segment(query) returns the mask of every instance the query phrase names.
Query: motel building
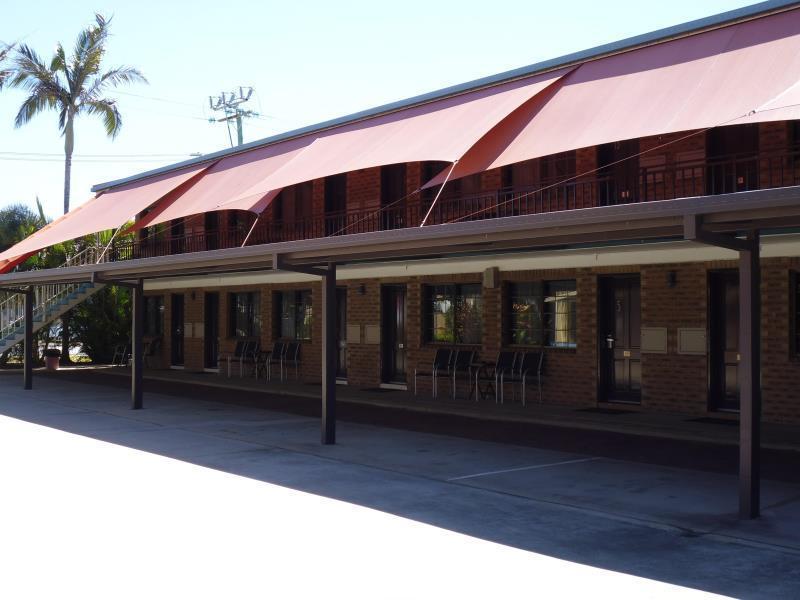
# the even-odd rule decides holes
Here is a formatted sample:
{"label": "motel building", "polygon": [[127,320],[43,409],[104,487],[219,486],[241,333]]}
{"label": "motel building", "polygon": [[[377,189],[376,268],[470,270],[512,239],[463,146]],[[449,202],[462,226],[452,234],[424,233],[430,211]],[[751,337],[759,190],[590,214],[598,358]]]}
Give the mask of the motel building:
{"label": "motel building", "polygon": [[[690,418],[740,419],[741,516],[758,516],[760,423],[800,424],[800,79],[800,3],[773,0],[397,102],[123,179],[95,185],[93,198],[2,254],[1,287],[18,292],[18,310],[3,311],[3,336],[29,344],[36,324],[57,317],[54,300],[86,298],[106,283],[130,286],[133,292],[132,407],[143,407],[143,370],[218,371],[217,383],[257,377],[262,387],[322,384],[322,443],[334,443],[337,390],[406,389],[407,403],[479,405],[489,416],[535,411],[542,405],[683,414]],[[14,267],[52,244],[107,230],[116,232],[109,246],[87,248],[62,268],[24,272]],[[31,387],[30,359],[25,370],[25,386]]]}

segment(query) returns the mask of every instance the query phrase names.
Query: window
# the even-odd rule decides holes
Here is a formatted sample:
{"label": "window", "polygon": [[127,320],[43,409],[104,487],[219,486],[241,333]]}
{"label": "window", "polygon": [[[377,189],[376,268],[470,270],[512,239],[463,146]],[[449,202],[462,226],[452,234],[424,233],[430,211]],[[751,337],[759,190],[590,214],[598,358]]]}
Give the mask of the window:
{"label": "window", "polygon": [[540,178],[542,182],[550,183],[563,181],[576,175],[576,151],[569,151],[540,158]]}
{"label": "window", "polygon": [[480,284],[467,284],[465,285],[443,285],[425,286],[425,302],[426,308],[425,333],[426,341],[436,343],[472,344],[477,345],[482,343],[482,300]]}
{"label": "window", "polygon": [[281,339],[296,340],[310,340],[311,336],[313,316],[311,290],[298,290],[294,291],[277,292],[275,296],[275,304],[277,311],[277,320],[276,333]]}
{"label": "window", "polygon": [[146,296],[144,303],[144,336],[161,336],[163,333],[164,311],[164,301],[163,296]]}
{"label": "window", "polygon": [[256,292],[241,292],[230,294],[229,314],[229,333],[231,337],[245,338],[246,337],[256,337],[260,336],[261,327],[260,318],[260,293]]}
{"label": "window", "polygon": [[576,304],[577,294],[575,281],[554,281],[550,282],[515,283],[510,285],[508,295],[508,327],[506,335],[507,344],[519,345],[562,347],[572,348],[576,346]]}

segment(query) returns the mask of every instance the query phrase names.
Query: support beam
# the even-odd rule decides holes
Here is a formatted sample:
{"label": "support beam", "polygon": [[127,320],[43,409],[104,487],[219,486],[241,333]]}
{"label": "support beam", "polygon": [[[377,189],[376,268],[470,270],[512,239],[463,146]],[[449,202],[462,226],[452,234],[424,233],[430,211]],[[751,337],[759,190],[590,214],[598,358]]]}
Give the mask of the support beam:
{"label": "support beam", "polygon": [[33,316],[34,294],[34,288],[30,287],[25,292],[24,315],[24,345],[23,352],[24,390],[32,390],[32,371],[34,356]]}
{"label": "support beam", "polygon": [[702,215],[694,214],[688,214],[684,216],[684,239],[713,246],[721,247],[737,251],[747,251],[752,249],[752,243],[749,239],[745,240],[739,238],[732,235],[721,234],[709,231],[703,229],[703,219]]}
{"label": "support beam", "polygon": [[143,408],[143,342],[144,320],[144,299],[143,284],[140,280],[137,284],[131,287],[132,301],[132,357],[131,380],[131,391],[132,409],[137,410]]}
{"label": "support beam", "polygon": [[750,244],[751,249],[739,251],[739,338],[740,360],[738,369],[740,389],[740,453],[739,476],[739,512],[741,519],[756,519],[760,513],[760,444],[761,394],[761,286],[759,236],[757,230],[748,234],[747,240]]}
{"label": "support beam", "polygon": [[336,432],[336,358],[337,354],[336,333],[337,302],[336,293],[336,264],[330,263],[327,268],[322,278],[322,396],[321,419],[321,443],[325,445],[335,444]]}
{"label": "support beam", "polygon": [[301,273],[314,276],[325,277],[328,269],[316,267],[300,265],[288,264],[283,256],[277,253],[272,255],[272,266],[273,270],[278,270]]}

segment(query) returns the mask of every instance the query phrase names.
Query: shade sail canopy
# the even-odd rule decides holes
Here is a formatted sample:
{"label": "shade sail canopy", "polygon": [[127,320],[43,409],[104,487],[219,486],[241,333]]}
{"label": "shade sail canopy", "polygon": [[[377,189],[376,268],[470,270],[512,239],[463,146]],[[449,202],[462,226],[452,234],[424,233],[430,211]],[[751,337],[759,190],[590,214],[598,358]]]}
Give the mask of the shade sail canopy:
{"label": "shade sail canopy", "polygon": [[275,172],[265,172],[263,177],[241,193],[230,196],[231,202],[224,207],[230,208],[234,205],[244,206],[264,196],[267,192],[305,181],[340,173],[390,164],[431,160],[453,162],[458,159],[485,134],[521,105],[561,79],[570,69],[559,69],[542,74],[432,102],[337,128],[322,133],[308,146]]}
{"label": "shade sail canopy", "polygon": [[207,170],[199,181],[178,197],[167,197],[157,203],[147,215],[136,223],[136,228],[152,225],[220,209],[222,204],[226,210],[238,209],[260,213],[277,194],[279,190],[245,198],[236,202],[231,202],[231,198],[238,196],[269,174],[273,173],[295,157],[313,142],[313,138],[304,137],[230,156],[222,159]]}
{"label": "shade sail canopy", "polygon": [[[741,123],[800,118],[800,9],[784,12],[585,63],[565,77],[560,85],[522,106],[490,132],[459,161],[450,178],[454,178],[534,158],[620,140]],[[441,173],[425,187],[442,183],[446,173]]]}
{"label": "shade sail canopy", "polygon": [[0,269],[10,269],[14,259],[56,244],[108,229],[120,227],[158,200],[172,193],[179,193],[186,187],[190,186],[209,165],[202,165],[174,172],[165,173],[157,177],[128,184],[112,191],[100,194],[59,218],[0,254]]}

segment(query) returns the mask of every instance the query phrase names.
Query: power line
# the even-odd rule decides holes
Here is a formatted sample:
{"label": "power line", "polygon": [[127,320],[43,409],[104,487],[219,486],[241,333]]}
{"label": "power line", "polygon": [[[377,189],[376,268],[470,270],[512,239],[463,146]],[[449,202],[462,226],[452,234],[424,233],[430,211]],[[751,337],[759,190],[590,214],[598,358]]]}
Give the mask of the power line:
{"label": "power line", "polygon": [[[142,154],[74,154],[73,158],[164,158],[170,158],[190,156],[196,155],[196,153],[165,153],[161,154],[147,153]],[[63,153],[18,152],[16,151],[0,151],[0,155],[15,156],[50,157],[64,157]]]}
{"label": "power line", "polygon": [[195,108],[198,106],[194,103],[191,103],[180,101],[164,98],[149,96],[116,90],[115,89],[114,94],[118,94],[150,100],[155,101],[174,104],[186,106],[190,106]]}

